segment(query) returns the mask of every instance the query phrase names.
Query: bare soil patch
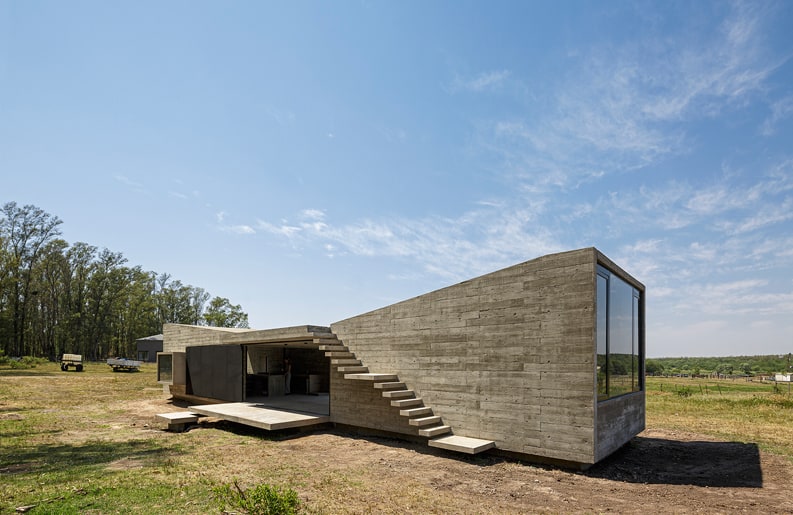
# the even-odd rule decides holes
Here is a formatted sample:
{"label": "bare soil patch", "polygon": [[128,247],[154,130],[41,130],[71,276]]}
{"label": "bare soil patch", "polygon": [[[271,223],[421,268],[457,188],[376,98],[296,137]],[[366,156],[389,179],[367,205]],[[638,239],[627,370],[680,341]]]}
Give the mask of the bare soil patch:
{"label": "bare soil patch", "polygon": [[[222,448],[223,459],[233,464],[233,474],[255,484],[263,463],[268,463],[291,475],[291,483],[302,483],[296,488],[308,505],[321,511],[337,513],[403,513],[407,510],[435,513],[616,512],[734,513],[739,512],[793,513],[793,465],[786,458],[760,452],[754,444],[715,441],[700,435],[649,429],[610,458],[585,472],[521,463],[490,455],[469,457],[381,437],[363,437],[331,431],[278,436],[264,445],[227,445]],[[192,435],[205,431],[224,430],[246,434],[248,430],[222,422],[200,425]]]}

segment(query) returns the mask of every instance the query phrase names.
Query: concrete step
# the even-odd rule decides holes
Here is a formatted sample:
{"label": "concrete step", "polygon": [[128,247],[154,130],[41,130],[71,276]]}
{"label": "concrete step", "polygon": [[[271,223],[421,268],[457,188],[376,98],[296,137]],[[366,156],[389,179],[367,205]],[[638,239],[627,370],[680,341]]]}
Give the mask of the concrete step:
{"label": "concrete step", "polygon": [[355,366],[340,366],[336,369],[340,372],[345,373],[368,373],[368,367],[364,366],[357,365]]}
{"label": "concrete step", "polygon": [[398,376],[395,374],[371,373],[356,373],[352,374],[345,374],[344,378],[346,379],[370,381],[377,382],[390,381],[394,381],[398,379]]}
{"label": "concrete step", "polygon": [[431,447],[441,448],[453,451],[471,454],[476,454],[495,447],[495,442],[487,440],[453,435],[436,438],[431,440],[427,443]]}
{"label": "concrete step", "polygon": [[413,408],[400,410],[400,416],[413,417],[424,415],[430,415],[433,413],[432,408],[428,407],[419,407],[417,408]]}
{"label": "concrete step", "polygon": [[334,366],[343,365],[361,365],[361,361],[357,359],[352,359],[349,358],[345,359],[331,359],[331,365],[336,365]]}
{"label": "concrete step", "polygon": [[387,391],[383,391],[382,394],[383,397],[393,399],[398,399],[409,398],[414,397],[414,391],[410,390],[391,390]]}
{"label": "concrete step", "polygon": [[334,337],[320,337],[312,339],[314,344],[323,345],[344,345],[341,341]]}
{"label": "concrete step", "polygon": [[409,420],[409,424],[413,426],[417,426],[422,427],[441,423],[441,416],[427,416],[429,417],[414,418]]}
{"label": "concrete step", "polygon": [[335,345],[321,345],[319,346],[319,350],[324,351],[337,351],[348,352],[349,350],[347,347],[339,344]]}
{"label": "concrete step", "polygon": [[405,389],[406,387],[405,383],[401,382],[378,382],[373,385],[375,389],[392,390],[401,389]]}
{"label": "concrete step", "polygon": [[394,400],[391,401],[391,406],[394,407],[404,408],[421,406],[423,403],[423,399],[416,397],[418,398],[410,398]]}
{"label": "concrete step", "polygon": [[191,412],[173,412],[169,413],[156,414],[156,419],[162,421],[168,422],[168,430],[174,432],[180,432],[184,431],[187,425],[196,423],[202,415]]}
{"label": "concrete step", "polygon": [[431,428],[419,429],[418,433],[420,436],[429,437],[433,437],[449,433],[451,432],[451,426],[442,425],[440,426],[436,426]]}
{"label": "concrete step", "polygon": [[325,356],[331,358],[355,358],[355,357],[354,353],[349,352],[337,351],[328,351],[330,352],[325,352]]}

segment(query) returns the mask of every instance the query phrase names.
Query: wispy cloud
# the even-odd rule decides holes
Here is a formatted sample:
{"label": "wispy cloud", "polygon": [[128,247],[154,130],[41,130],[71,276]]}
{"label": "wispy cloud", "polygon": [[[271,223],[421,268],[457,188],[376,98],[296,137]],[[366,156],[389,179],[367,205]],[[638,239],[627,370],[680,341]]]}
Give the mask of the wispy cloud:
{"label": "wispy cloud", "polygon": [[295,113],[287,109],[277,108],[273,106],[267,106],[265,109],[265,113],[280,126],[289,126],[293,125],[296,119]]}
{"label": "wispy cloud", "polygon": [[237,225],[222,225],[218,228],[223,232],[224,232],[242,235],[251,235],[256,234],[256,230],[252,226],[243,224]]}
{"label": "wispy cloud", "polygon": [[113,177],[117,182],[129,188],[136,193],[147,193],[145,186],[141,183],[132,179],[125,175],[121,174],[118,174]]}
{"label": "wispy cloud", "polygon": [[472,77],[455,76],[450,87],[451,92],[463,91],[480,92],[497,89],[503,85],[510,75],[510,71],[506,70],[493,70],[480,73]]}
{"label": "wispy cloud", "polygon": [[[540,97],[530,116],[493,120],[482,126],[481,146],[501,156],[505,168],[515,179],[536,188],[574,188],[609,175],[645,168],[666,158],[689,153],[695,143],[686,134],[688,122],[710,118],[728,110],[740,109],[751,99],[762,96],[768,78],[788,57],[773,55],[765,46],[764,20],[768,15],[764,6],[752,3],[735,3],[721,24],[712,29],[685,27],[674,37],[656,35],[650,30],[642,39],[612,47],[596,46],[570,59],[576,64],[566,80],[553,84],[553,89]],[[791,110],[789,100],[778,103],[767,125],[771,127]]]}
{"label": "wispy cloud", "polygon": [[328,222],[324,213],[316,210],[304,210],[299,217],[303,219],[295,224],[284,220],[278,224],[260,222],[259,226],[268,232],[287,238],[292,245],[321,245],[335,255],[346,253],[363,256],[408,259],[421,265],[425,273],[452,280],[457,280],[546,253],[563,248],[549,230],[536,223],[537,213],[528,209],[499,210],[491,206],[483,206],[454,219],[435,217],[417,220],[402,219],[383,221],[364,220],[348,224],[335,225]]}
{"label": "wispy cloud", "polygon": [[749,279],[730,282],[695,284],[686,289],[685,294],[679,297],[681,301],[677,309],[681,311],[693,310],[720,317],[740,315],[748,315],[769,316],[786,315],[793,311],[793,291],[768,291],[767,281],[755,279]]}
{"label": "wispy cloud", "polygon": [[764,121],[761,127],[761,133],[766,136],[770,136],[776,133],[776,130],[778,123],[793,116],[793,95],[789,95],[771,104],[770,108],[771,112],[770,116]]}

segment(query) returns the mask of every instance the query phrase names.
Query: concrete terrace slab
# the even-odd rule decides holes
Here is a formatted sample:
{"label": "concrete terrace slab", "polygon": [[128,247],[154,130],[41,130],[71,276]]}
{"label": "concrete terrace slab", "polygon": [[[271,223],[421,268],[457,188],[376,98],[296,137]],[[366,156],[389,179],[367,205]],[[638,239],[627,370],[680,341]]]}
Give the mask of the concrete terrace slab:
{"label": "concrete terrace slab", "polygon": [[193,406],[188,408],[193,412],[267,430],[277,430],[322,424],[330,421],[330,417],[325,415],[290,411],[268,408],[261,404],[249,402],[230,403]]}

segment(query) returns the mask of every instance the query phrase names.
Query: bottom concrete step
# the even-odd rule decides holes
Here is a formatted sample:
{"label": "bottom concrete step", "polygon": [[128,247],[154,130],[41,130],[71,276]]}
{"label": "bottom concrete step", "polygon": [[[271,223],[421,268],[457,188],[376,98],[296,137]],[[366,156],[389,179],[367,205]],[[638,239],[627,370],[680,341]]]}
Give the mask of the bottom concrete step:
{"label": "bottom concrete step", "polygon": [[193,412],[174,412],[170,413],[157,414],[156,417],[158,420],[168,422],[168,431],[179,432],[184,431],[187,425],[196,423],[201,415]]}
{"label": "bottom concrete step", "polygon": [[476,454],[495,447],[495,442],[487,440],[460,436],[452,435],[430,440],[428,443],[430,447],[442,448],[448,450],[470,454]]}
{"label": "bottom concrete step", "polygon": [[433,437],[452,432],[451,431],[451,427],[446,425],[442,425],[434,427],[425,429],[419,429],[418,433],[420,436],[429,437]]}

